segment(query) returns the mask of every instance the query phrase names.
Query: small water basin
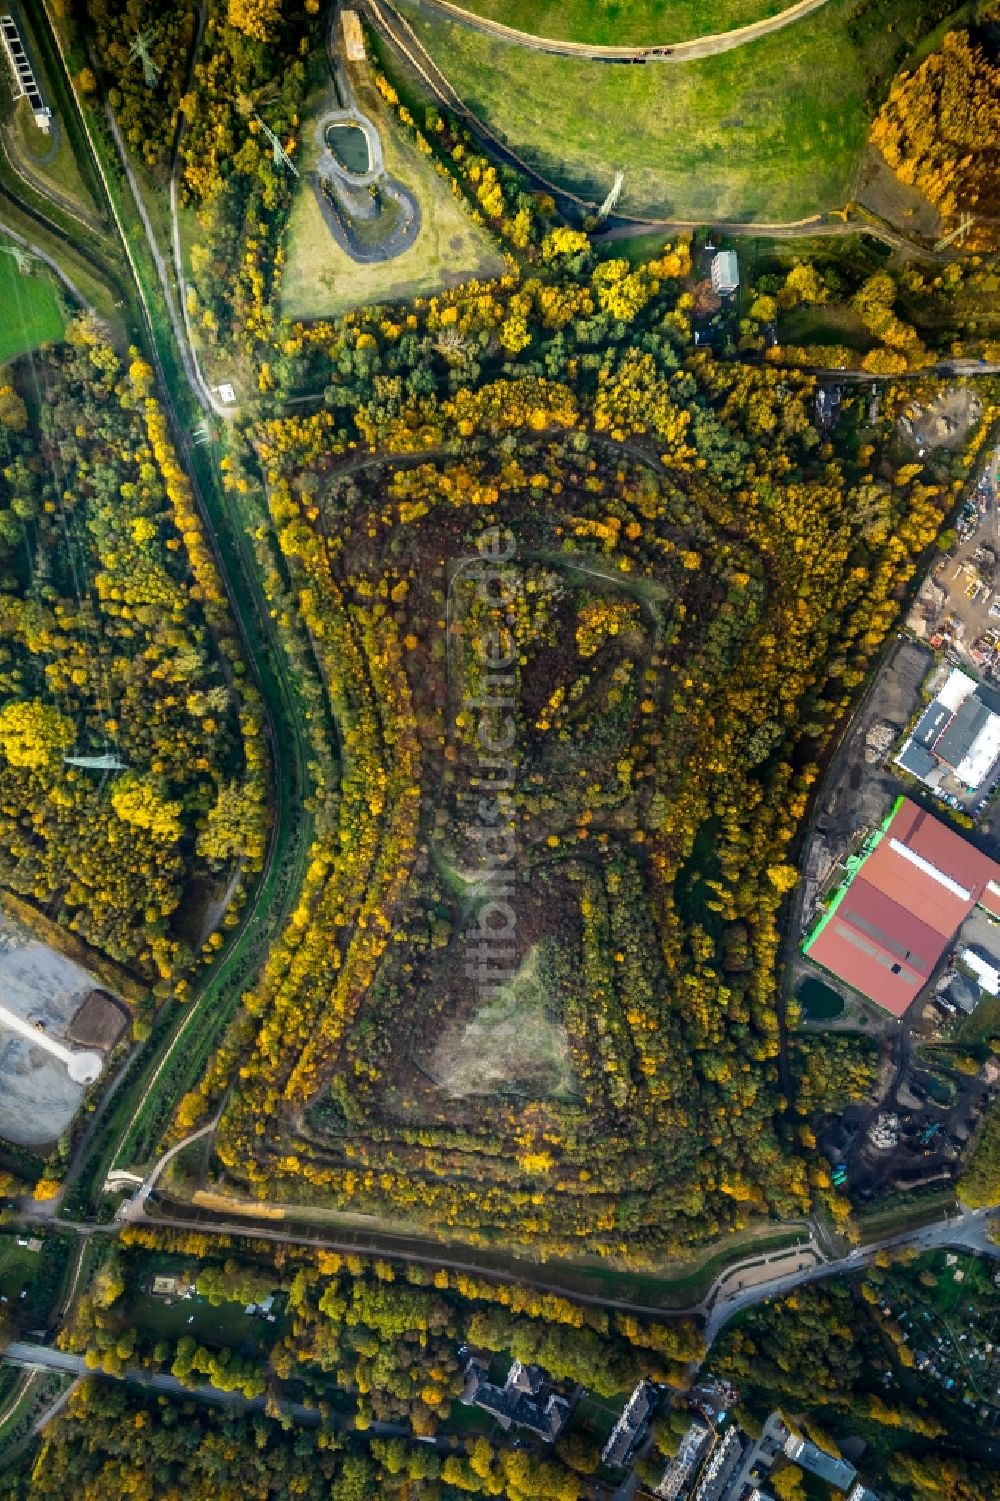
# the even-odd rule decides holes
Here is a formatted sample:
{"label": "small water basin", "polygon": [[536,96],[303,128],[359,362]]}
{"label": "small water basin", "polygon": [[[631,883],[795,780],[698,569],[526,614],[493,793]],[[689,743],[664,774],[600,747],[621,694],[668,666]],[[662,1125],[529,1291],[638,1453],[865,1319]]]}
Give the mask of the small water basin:
{"label": "small water basin", "polygon": [[326,143],[341,166],[348,172],[361,176],[369,172],[371,164],[368,139],[364,130],[358,125],[349,122],[329,124],[325,133]]}

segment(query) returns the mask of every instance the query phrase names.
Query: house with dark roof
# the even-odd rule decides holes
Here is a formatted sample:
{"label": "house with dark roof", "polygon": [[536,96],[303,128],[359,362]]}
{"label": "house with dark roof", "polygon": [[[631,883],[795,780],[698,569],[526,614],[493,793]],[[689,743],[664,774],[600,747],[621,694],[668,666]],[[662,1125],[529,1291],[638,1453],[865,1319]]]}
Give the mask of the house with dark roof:
{"label": "house with dark roof", "polygon": [[656,1391],[650,1382],[644,1380],[639,1382],[630,1397],[609,1436],[602,1453],[602,1462],[608,1465],[619,1467],[624,1465],[638,1443],[645,1434],[656,1403]]}
{"label": "house with dark roof", "polygon": [[535,1366],[527,1366],[516,1360],[512,1363],[503,1387],[489,1381],[486,1363],[474,1355],[465,1366],[463,1391],[459,1400],[465,1405],[478,1407],[492,1416],[505,1432],[514,1427],[525,1429],[546,1442],[552,1442],[558,1436],[568,1419],[570,1410],[568,1401],[547,1386],[545,1373]]}
{"label": "house with dark roof", "polygon": [[943,957],[949,952],[963,923],[977,905],[994,917],[1000,917],[1000,866],[939,820],[901,796],[885,821],[848,863],[848,875],[802,946],[807,956],[900,1019],[928,983]]}
{"label": "house with dark roof", "polygon": [[935,697],[921,715],[895,758],[897,764],[937,792],[947,792],[950,777],[956,790],[975,791],[992,775],[1000,761],[1000,702],[992,692],[962,670],[953,669]]}

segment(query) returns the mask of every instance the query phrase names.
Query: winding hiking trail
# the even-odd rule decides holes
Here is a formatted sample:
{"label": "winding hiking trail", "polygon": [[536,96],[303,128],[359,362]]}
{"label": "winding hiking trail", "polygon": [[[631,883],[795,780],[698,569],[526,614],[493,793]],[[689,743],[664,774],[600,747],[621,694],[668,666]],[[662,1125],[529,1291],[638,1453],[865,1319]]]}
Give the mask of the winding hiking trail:
{"label": "winding hiking trail", "polygon": [[646,62],[681,63],[714,55],[735,49],[796,22],[826,4],[828,0],[800,0],[773,16],[720,33],[713,33],[675,43],[659,43],[644,47],[603,45],[551,38],[528,33],[474,13],[448,0],[415,0],[421,9],[442,13],[463,26],[485,33],[503,42],[516,44],[535,51],[573,57],[583,60],[628,63]]}

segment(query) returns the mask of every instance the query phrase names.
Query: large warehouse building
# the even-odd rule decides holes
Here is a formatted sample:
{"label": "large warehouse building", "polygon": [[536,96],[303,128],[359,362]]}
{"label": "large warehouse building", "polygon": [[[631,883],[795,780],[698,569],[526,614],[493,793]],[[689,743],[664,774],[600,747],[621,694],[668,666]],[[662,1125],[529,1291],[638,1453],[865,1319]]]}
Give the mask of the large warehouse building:
{"label": "large warehouse building", "polygon": [[976,905],[1000,919],[1000,865],[908,799],[900,797],[883,824],[848,864],[848,877],[806,941],[803,951],[812,959],[900,1019],[928,981]]}

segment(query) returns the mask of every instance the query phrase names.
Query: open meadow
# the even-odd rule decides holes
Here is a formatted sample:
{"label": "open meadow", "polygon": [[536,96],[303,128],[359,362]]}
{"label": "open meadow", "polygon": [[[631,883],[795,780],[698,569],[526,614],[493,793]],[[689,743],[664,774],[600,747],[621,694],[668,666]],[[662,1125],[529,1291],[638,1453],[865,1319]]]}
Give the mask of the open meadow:
{"label": "open meadow", "polygon": [[38,270],[32,275],[22,275],[13,256],[6,252],[12,242],[2,237],[0,246],[0,305],[5,311],[0,323],[0,361],[4,361],[61,337],[65,326],[62,312],[47,269]]}
{"label": "open meadow", "polygon": [[515,43],[504,43],[424,10],[416,0],[400,0],[399,8],[464,102],[542,175],[596,203],[604,197],[617,169],[626,172],[620,207],[625,213],[676,220],[794,221],[842,206],[849,198],[871,119],[894,73],[947,6],[947,0],[895,0],[875,18],[870,4],[833,0],[803,20],[732,51],[690,62],[627,67],[541,54]]}
{"label": "open meadow", "polygon": [[617,0],[462,0],[463,8],[485,18],[535,35],[601,45],[652,45],[676,42],[745,26],[774,15],[787,8],[793,0],[630,0],[630,4]]}

